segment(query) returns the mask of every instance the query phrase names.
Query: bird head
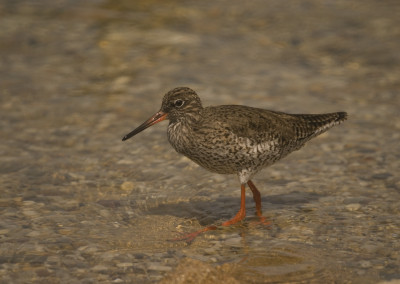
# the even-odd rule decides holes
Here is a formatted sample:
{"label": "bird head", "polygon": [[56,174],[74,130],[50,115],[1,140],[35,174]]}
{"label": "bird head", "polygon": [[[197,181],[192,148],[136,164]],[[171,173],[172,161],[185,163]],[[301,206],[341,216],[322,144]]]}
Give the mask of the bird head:
{"label": "bird head", "polygon": [[195,91],[187,87],[180,87],[173,89],[165,94],[162,103],[161,109],[147,120],[131,132],[123,137],[123,142],[151,126],[166,119],[170,120],[170,123],[174,123],[185,120],[188,122],[194,121],[198,118],[200,113],[203,108],[200,99]]}

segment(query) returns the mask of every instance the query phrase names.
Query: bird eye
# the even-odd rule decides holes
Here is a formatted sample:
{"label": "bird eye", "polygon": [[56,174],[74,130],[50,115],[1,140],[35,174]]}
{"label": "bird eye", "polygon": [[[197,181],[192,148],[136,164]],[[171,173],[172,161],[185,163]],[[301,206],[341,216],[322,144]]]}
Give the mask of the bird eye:
{"label": "bird eye", "polygon": [[179,99],[178,99],[174,102],[174,106],[176,107],[180,107],[183,106],[184,102],[183,100]]}

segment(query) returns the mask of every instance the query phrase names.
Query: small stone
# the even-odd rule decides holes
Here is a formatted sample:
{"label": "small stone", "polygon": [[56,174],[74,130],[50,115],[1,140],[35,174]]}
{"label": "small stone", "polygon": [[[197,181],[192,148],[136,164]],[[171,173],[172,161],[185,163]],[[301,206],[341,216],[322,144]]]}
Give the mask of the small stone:
{"label": "small stone", "polygon": [[121,202],[120,202],[117,200],[99,200],[97,203],[105,207],[112,208],[116,208],[121,206]]}
{"label": "small stone", "polygon": [[131,79],[129,76],[120,76],[113,81],[111,85],[111,90],[114,92],[122,91],[125,90],[125,89],[129,83]]}
{"label": "small stone", "polygon": [[28,217],[35,217],[39,215],[38,212],[31,210],[22,210],[22,213]]}
{"label": "small stone", "polygon": [[59,233],[63,235],[71,235],[74,231],[70,229],[61,229],[57,231],[59,232]]}
{"label": "small stone", "polygon": [[173,268],[163,265],[162,265],[159,263],[153,262],[148,265],[148,269],[150,270],[157,271],[169,271]]}
{"label": "small stone", "polygon": [[125,181],[121,186],[121,189],[125,191],[131,191],[134,187],[134,183],[129,181]]}
{"label": "small stone", "polygon": [[364,261],[360,261],[360,266],[363,268],[368,268],[372,266],[371,262],[366,260],[362,260]]}
{"label": "small stone", "polygon": [[76,180],[85,180],[85,176],[80,174],[70,172],[70,173],[67,174],[73,179]]}
{"label": "small stone", "polygon": [[34,201],[30,200],[26,200],[22,202],[22,203],[24,207],[27,206],[33,206],[37,203]]}
{"label": "small stone", "polygon": [[361,205],[358,203],[351,203],[353,204],[349,204],[345,206],[346,210],[351,211],[356,211],[360,209]]}
{"label": "small stone", "polygon": [[208,247],[210,248],[205,248],[204,251],[206,254],[210,255],[214,254],[216,250],[215,251],[215,247]]}
{"label": "small stone", "polygon": [[230,246],[237,247],[242,245],[242,238],[240,237],[232,237],[234,238],[230,238],[226,240],[225,239],[225,244]]}
{"label": "small stone", "polygon": [[109,270],[109,267],[102,265],[97,265],[93,267],[90,269],[96,272],[100,272],[107,271]]}
{"label": "small stone", "polygon": [[10,230],[8,229],[0,229],[0,235],[4,235],[8,233]]}
{"label": "small stone", "polygon": [[102,210],[100,210],[99,213],[102,217],[107,218],[110,216],[110,212],[108,210],[104,209]]}
{"label": "small stone", "polygon": [[80,251],[82,251],[86,253],[94,253],[98,251],[98,248],[94,246],[90,245],[88,246],[82,246],[77,249]]}
{"label": "small stone", "polygon": [[121,263],[117,263],[116,266],[122,268],[132,267],[133,265],[133,263],[128,262],[125,262]]}
{"label": "small stone", "polygon": [[37,237],[41,235],[40,231],[32,231],[28,233],[27,236],[30,237]]}

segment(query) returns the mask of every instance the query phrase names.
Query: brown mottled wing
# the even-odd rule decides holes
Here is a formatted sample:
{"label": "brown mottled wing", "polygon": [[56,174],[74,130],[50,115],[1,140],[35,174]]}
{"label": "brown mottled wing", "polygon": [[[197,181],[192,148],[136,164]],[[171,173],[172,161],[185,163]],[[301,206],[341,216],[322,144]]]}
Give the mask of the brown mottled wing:
{"label": "brown mottled wing", "polygon": [[233,133],[239,137],[245,137],[250,139],[257,143],[262,143],[268,140],[276,140],[284,144],[297,141],[302,144],[314,137],[324,132],[333,126],[343,121],[347,118],[347,114],[342,112],[323,114],[289,114],[261,109],[244,106],[229,105],[212,107],[204,109],[211,114],[208,116],[207,127],[203,126],[203,130],[207,129],[223,129]]}
{"label": "brown mottled wing", "polygon": [[232,133],[239,137],[247,138],[254,141],[256,143],[262,143],[269,140],[284,139],[290,139],[294,137],[295,133],[293,127],[287,122],[292,119],[290,115],[261,109],[244,106],[230,105],[221,106],[209,107],[205,108],[207,120],[202,121],[198,130],[202,132],[204,131],[209,133],[211,129],[214,134],[225,134]]}

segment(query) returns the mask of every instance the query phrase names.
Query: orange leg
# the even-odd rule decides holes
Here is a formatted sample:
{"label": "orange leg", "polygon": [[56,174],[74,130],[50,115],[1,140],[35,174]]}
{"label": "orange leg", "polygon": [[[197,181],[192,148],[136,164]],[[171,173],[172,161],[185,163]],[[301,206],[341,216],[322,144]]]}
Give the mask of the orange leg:
{"label": "orange leg", "polygon": [[256,206],[256,215],[260,218],[260,222],[265,225],[269,225],[271,223],[265,220],[267,219],[263,216],[262,217],[261,200],[261,194],[251,180],[250,179],[247,183],[249,186],[253,194],[253,198]]}
{"label": "orange leg", "polygon": [[251,180],[250,181],[249,179],[248,184],[253,194],[253,198],[256,206],[256,212],[257,216],[262,216],[261,201],[261,195],[260,193]]}
{"label": "orange leg", "polygon": [[227,222],[222,223],[222,226],[228,226],[236,223],[242,220],[246,216],[245,207],[245,184],[242,184],[241,187],[241,203],[240,208],[238,212],[235,216],[235,217],[230,220],[226,221]]}

